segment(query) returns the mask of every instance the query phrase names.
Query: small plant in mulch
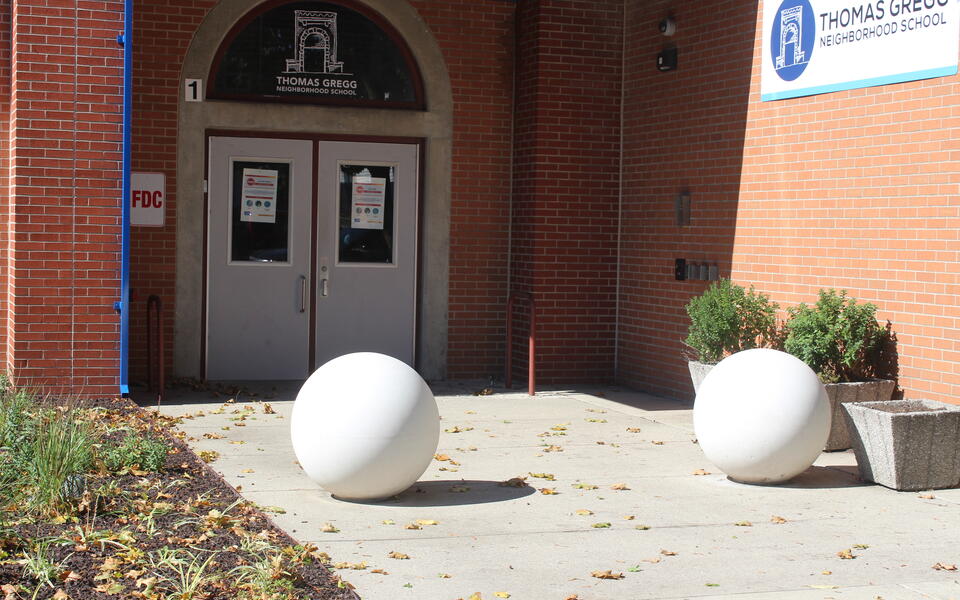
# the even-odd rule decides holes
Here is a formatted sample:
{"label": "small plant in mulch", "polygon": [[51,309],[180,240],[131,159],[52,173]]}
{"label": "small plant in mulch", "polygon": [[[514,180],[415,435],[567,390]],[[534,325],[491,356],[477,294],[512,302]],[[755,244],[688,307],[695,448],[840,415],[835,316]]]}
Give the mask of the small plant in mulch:
{"label": "small plant in mulch", "polygon": [[68,406],[15,389],[0,374],[0,596],[6,600],[113,600],[136,598],[147,600],[299,600],[356,599],[351,587],[327,569],[328,556],[313,546],[299,544],[274,526],[267,517],[215,474],[169,431],[172,420],[142,411],[128,401],[118,399],[93,403],[73,403]]}

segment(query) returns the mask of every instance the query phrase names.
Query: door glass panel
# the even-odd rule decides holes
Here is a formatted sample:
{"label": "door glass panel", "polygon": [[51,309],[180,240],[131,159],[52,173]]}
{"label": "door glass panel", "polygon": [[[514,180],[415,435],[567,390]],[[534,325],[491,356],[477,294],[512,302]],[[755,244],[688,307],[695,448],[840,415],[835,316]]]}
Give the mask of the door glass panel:
{"label": "door glass panel", "polygon": [[287,263],[289,242],[289,210],[290,164],[283,162],[245,161],[232,161],[232,195],[230,261],[235,262]]}
{"label": "door glass panel", "polygon": [[393,263],[394,233],[394,222],[395,166],[352,163],[340,163],[339,169],[338,263]]}

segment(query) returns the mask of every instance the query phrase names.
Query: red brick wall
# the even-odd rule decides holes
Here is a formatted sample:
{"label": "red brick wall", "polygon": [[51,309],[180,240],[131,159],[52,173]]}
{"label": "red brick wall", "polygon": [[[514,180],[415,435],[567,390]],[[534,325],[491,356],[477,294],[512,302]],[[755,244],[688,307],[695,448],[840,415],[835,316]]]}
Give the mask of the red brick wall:
{"label": "red brick wall", "polygon": [[622,63],[622,1],[528,0],[518,5],[518,88],[515,137],[512,285],[514,289],[532,292],[537,305],[537,381],[610,381],[613,376],[614,339],[616,326],[617,229],[620,182],[620,139]]}
{"label": "red brick wall", "polygon": [[12,72],[10,94],[9,190],[12,203],[8,224],[7,315],[7,365],[20,385],[38,386],[48,392],[95,396],[117,394],[119,363],[119,321],[112,304],[119,299],[120,171],[122,52],[115,40],[122,27],[122,2],[101,0],[54,3],[42,0],[20,0],[12,6]]}
{"label": "red brick wall", "polygon": [[[960,190],[958,77],[952,77],[773,102],[759,102],[760,16],[752,3],[735,0],[717,2],[708,18],[694,0],[652,3],[628,0],[627,97],[637,98],[626,109],[623,296],[618,368],[623,382],[673,395],[691,394],[679,343],[686,333],[685,302],[706,287],[702,282],[675,282],[671,274],[675,256],[718,263],[721,273],[767,293],[783,305],[814,301],[820,287],[846,288],[855,297],[878,304],[881,318],[891,320],[899,339],[900,384],[908,396],[957,401],[960,396],[960,234],[960,210],[955,199]],[[656,24],[671,7],[676,15],[679,70],[660,74],[653,69],[654,56],[665,39],[656,34]],[[672,196],[689,187],[692,199],[692,225],[681,229],[673,224]]]}
{"label": "red brick wall", "polygon": [[[468,0],[430,1],[411,2],[431,28],[446,58],[455,101],[450,261],[449,372],[452,377],[480,377],[502,372],[504,306],[506,301],[513,82],[512,78],[513,2],[502,0],[479,3]],[[133,227],[132,287],[134,296],[131,324],[131,380],[145,380],[147,371],[144,329],[147,297],[152,294],[160,295],[165,311],[168,369],[172,367],[172,318],[174,307],[176,212],[176,111],[180,88],[180,66],[194,31],[214,3],[208,0],[179,0],[138,5],[135,14],[138,37],[135,55],[134,171],[166,173],[167,225],[163,228]]]}
{"label": "red brick wall", "polygon": [[420,0],[411,2],[429,26],[445,57],[454,98],[453,164],[451,201],[448,366],[448,376],[455,378],[498,377],[502,374],[505,308],[507,298],[513,91],[513,27],[515,3],[508,0],[477,2],[473,0],[450,0],[442,2]]}
{"label": "red brick wall", "polygon": [[9,121],[11,68],[10,26],[11,2],[2,2],[0,6],[0,112],[3,116],[0,120],[0,372],[7,373],[10,368],[7,362],[7,330],[8,306],[7,272],[9,268],[8,237],[9,199]]}
{"label": "red brick wall", "polygon": [[173,356],[173,317],[175,308],[176,214],[177,108],[180,95],[180,72],[184,57],[196,29],[211,7],[217,4],[212,0],[170,0],[163,2],[138,2],[134,13],[136,38],[134,61],[133,171],[164,173],[166,190],[165,226],[161,228],[136,226],[131,229],[132,254],[131,267],[130,378],[132,382],[145,382],[147,378],[146,317],[149,295],[158,295],[162,303],[167,373],[172,372]]}

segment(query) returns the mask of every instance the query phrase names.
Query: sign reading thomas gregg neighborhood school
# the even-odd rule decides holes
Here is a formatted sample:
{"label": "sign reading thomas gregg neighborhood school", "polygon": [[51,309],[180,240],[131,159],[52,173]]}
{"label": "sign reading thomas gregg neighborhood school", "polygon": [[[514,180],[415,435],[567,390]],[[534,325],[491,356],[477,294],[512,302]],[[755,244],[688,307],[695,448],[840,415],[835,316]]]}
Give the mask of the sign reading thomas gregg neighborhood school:
{"label": "sign reading thomas gregg neighborhood school", "polygon": [[960,35],[960,0],[763,0],[761,100],[768,101],[957,74]]}

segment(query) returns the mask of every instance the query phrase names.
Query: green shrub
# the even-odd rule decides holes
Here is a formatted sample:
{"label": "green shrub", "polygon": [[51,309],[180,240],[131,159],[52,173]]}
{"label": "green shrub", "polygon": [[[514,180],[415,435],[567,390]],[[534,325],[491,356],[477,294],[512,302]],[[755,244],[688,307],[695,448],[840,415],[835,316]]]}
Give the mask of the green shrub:
{"label": "green shrub", "polygon": [[685,343],[695,352],[699,361],[709,363],[718,362],[727,355],[750,348],[776,346],[778,337],[776,314],[779,305],[770,301],[768,296],[755,291],[752,286],[748,290],[725,279],[713,283],[701,296],[690,299],[686,309],[691,321]]}
{"label": "green shrub", "polygon": [[819,375],[825,383],[857,381],[889,376],[883,371],[884,350],[891,335],[890,331],[881,327],[876,318],[876,306],[871,303],[858,304],[856,300],[848,297],[845,290],[839,292],[831,290],[820,290],[818,302],[812,307],[802,304],[789,309],[790,317],[786,324],[787,335],[784,344],[785,351],[801,359]]}
{"label": "green shrub", "polygon": [[108,450],[104,456],[104,464],[110,471],[117,472],[126,469],[138,468],[143,471],[154,472],[161,470],[166,460],[169,448],[165,442],[154,437],[141,435],[133,433],[128,433],[120,444]]}

